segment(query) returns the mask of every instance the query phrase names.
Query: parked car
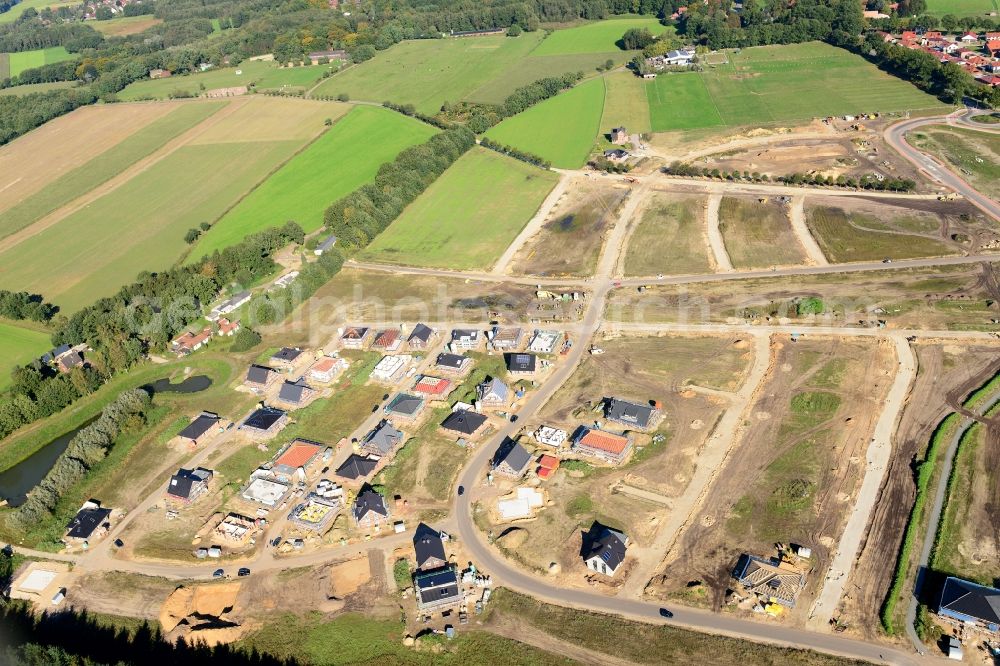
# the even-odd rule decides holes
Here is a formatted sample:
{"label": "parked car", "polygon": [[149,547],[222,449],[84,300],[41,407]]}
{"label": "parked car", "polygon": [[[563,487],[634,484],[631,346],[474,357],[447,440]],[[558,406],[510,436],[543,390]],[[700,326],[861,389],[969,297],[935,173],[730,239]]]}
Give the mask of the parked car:
{"label": "parked car", "polygon": [[457,491],[458,495],[461,496],[464,494],[464,486],[460,485],[459,484]]}
{"label": "parked car", "polygon": [[241,577],[249,576],[251,572],[249,568],[245,567],[241,567],[238,571],[238,576]]}
{"label": "parked car", "polygon": [[659,611],[660,616],[664,618],[672,618],[674,614],[672,612],[665,608],[660,608]]}
{"label": "parked car", "polygon": [[114,540],[113,544],[116,548],[120,548],[124,547],[124,543],[120,538]]}
{"label": "parked car", "polygon": [[218,569],[213,572],[213,578],[222,578],[225,574],[225,573],[224,569]]}

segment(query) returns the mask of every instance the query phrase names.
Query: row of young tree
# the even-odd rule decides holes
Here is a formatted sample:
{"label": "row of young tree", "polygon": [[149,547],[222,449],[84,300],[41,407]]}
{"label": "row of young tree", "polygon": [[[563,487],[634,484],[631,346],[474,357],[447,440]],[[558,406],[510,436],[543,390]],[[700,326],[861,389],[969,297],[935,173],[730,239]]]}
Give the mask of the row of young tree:
{"label": "row of young tree", "polygon": [[50,517],[63,494],[82,480],[89,470],[104,459],[116,440],[124,431],[142,426],[145,421],[145,414],[151,403],[151,395],[142,389],[132,389],[122,393],[104,408],[98,419],[78,432],[44,478],[29,494],[27,500],[10,514],[9,520],[24,529]]}
{"label": "row of young tree", "polygon": [[506,118],[513,116],[542,101],[552,97],[573,86],[583,78],[583,72],[570,72],[560,76],[546,77],[516,89],[499,105],[467,104],[451,108],[446,104],[442,109],[442,114],[446,117],[456,115],[465,119],[467,127],[477,134],[483,133]]}
{"label": "row of young tree", "polygon": [[39,322],[49,321],[59,309],[52,304],[47,302],[39,295],[26,292],[14,292],[6,290],[0,290],[0,317],[12,320],[29,320]]}
{"label": "row of young tree", "polygon": [[437,134],[424,143],[404,150],[392,161],[381,166],[373,182],[362,186],[331,205],[326,211],[324,217],[325,225],[337,236],[339,247],[363,248],[400,215],[405,207],[414,200],[452,164],[462,155],[475,145],[475,135],[468,128],[456,127]]}
{"label": "row of young tree", "polygon": [[835,177],[818,174],[795,173],[773,177],[765,173],[745,171],[727,171],[679,162],[674,162],[668,166],[662,168],[662,172],[667,174],[688,177],[701,177],[731,181],[741,181],[761,183],[776,182],[794,185],[834,186],[860,189],[907,192],[916,188],[914,180],[890,177],[880,179],[872,175],[857,177],[839,175]]}
{"label": "row of young tree", "polygon": [[513,158],[544,169],[549,169],[551,166],[551,162],[537,155],[508,145],[493,141],[486,137],[480,139],[479,145],[483,147],[508,156]]}

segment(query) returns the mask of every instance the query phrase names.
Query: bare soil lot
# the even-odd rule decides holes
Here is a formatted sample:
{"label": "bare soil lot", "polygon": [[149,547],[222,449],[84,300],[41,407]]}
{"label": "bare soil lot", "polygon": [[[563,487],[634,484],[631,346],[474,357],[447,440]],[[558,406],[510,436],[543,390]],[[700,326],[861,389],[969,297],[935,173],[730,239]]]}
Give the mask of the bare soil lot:
{"label": "bare soil lot", "polygon": [[179,102],[160,102],[156,103],[85,106],[52,121],[0,149],[0,211],[6,210],[71,170],[84,164],[158,118],[165,115],[177,106]]}
{"label": "bare soil lot", "polygon": [[772,198],[764,197],[723,197],[719,210],[719,228],[734,268],[742,269],[801,264],[805,262],[805,254],[792,231],[787,206]]}
{"label": "bare soil lot", "polygon": [[[790,324],[803,325],[875,326],[883,320],[888,328],[939,330],[999,330],[1000,308],[995,264],[984,264],[905,269],[853,273],[767,278],[686,285],[650,286],[642,293],[629,289],[614,290],[610,295],[607,310],[609,319],[626,322],[657,322]],[[809,314],[818,304],[820,314]]]}
{"label": "bare soil lot", "polygon": [[[845,589],[840,618],[850,632],[872,639],[880,635],[879,611],[888,591],[899,551],[899,545],[915,495],[913,460],[923,456],[935,427],[969,391],[987,381],[997,369],[997,350],[989,347],[936,345],[914,345],[918,363],[918,373],[895,435],[893,453],[868,531]],[[980,524],[969,521],[978,530]]]}
{"label": "bare soil lot", "polygon": [[894,369],[891,346],[883,342],[849,342],[817,339],[775,346],[777,355],[753,409],[741,442],[727,460],[703,502],[700,512],[689,524],[650,589],[662,597],[690,597],[689,582],[698,581],[709,588],[705,601],[718,608],[730,583],[729,572],[741,553],[772,556],[776,543],[793,543],[812,547],[812,570],[792,616],[803,621],[830,561],[830,551],[838,539],[864,469],[864,454],[883,398],[891,382]]}
{"label": "bare soil lot", "polygon": [[1000,243],[1000,236],[985,216],[969,203],[958,201],[872,199],[860,197],[811,197],[806,200],[806,224],[830,262],[871,261],[949,255],[990,249]]}
{"label": "bare soil lot", "polygon": [[538,233],[528,240],[514,257],[511,266],[511,273],[554,277],[588,277],[594,273],[599,259],[604,237],[615,221],[618,210],[629,193],[628,189],[591,179],[574,182],[550,214],[550,218]]}
{"label": "bare soil lot", "polygon": [[647,276],[659,274],[694,274],[711,272],[713,267],[709,254],[705,229],[705,212],[706,202],[704,198],[653,193],[631,236],[623,266],[625,276]]}

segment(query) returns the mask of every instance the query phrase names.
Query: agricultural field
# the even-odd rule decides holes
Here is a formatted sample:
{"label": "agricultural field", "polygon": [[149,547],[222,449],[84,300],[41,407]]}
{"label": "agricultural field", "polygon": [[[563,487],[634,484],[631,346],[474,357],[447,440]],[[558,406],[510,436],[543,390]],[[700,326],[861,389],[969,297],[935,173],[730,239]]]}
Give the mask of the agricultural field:
{"label": "agricultural field", "polygon": [[997,276],[997,264],[884,270],[868,272],[729,280],[691,285],[653,285],[640,294],[632,290],[614,290],[609,296],[606,315],[616,321],[733,323],[783,321],[808,329],[811,324],[871,327],[881,320],[890,328],[929,330],[1000,330],[1000,304],[992,285]]}
{"label": "agricultural field", "polygon": [[5,54],[7,63],[7,72],[0,71],[0,78],[8,77],[15,77],[25,70],[40,67],[47,64],[52,64],[75,58],[76,56],[67,52],[63,46],[17,52]]}
{"label": "agricultural field", "polygon": [[541,229],[520,248],[513,258],[511,272],[524,275],[589,277],[595,272],[602,248],[604,237],[615,221],[618,210],[630,192],[626,189],[612,186],[595,180],[586,179],[575,182],[552,211]]}
{"label": "agricultural field", "polygon": [[290,89],[303,90],[321,79],[325,73],[337,69],[337,64],[291,67],[281,67],[275,62],[247,60],[236,67],[221,68],[161,79],[149,79],[132,83],[118,94],[119,98],[126,101],[150,99],[166,99],[177,91],[189,96],[198,95],[207,90],[245,86],[254,86],[259,89],[280,89],[286,86]]}
{"label": "agricultural field", "polygon": [[695,274],[711,272],[713,267],[708,248],[704,220],[705,199],[696,197],[680,197],[656,193],[646,204],[645,209],[630,239],[624,262],[624,274],[628,276],[648,276],[660,274]]}
{"label": "agricultural field", "polygon": [[950,14],[958,17],[987,15],[1000,10],[995,0],[928,0],[925,14],[938,17]]}
{"label": "agricultural field", "polygon": [[162,147],[171,140],[194,127],[224,107],[226,102],[206,102],[165,106],[157,105],[160,109],[168,112],[110,147],[103,153],[52,181],[42,190],[26,197],[9,209],[0,212],[0,240],[27,227],[53,211],[96,188]]}
{"label": "agricultural field", "polygon": [[966,204],[931,201],[898,202],[897,206],[851,197],[807,198],[805,212],[806,224],[830,262],[872,261],[958,254],[967,250],[976,250],[983,244],[999,238],[988,222],[977,210]]}
{"label": "agricultural field", "polygon": [[555,174],[482,148],[474,148],[459,159],[360,254],[361,259],[382,262],[463,269],[488,270],[529,221],[558,179]]}
{"label": "agricultural field", "polygon": [[54,90],[71,88],[75,86],[77,82],[71,81],[65,81],[63,82],[57,82],[21,85],[0,90],[0,96],[19,96],[42,92],[46,92]]}
{"label": "agricultural field", "polygon": [[[595,521],[624,530],[638,545],[647,546],[668,511],[667,506],[685,490],[695,469],[697,455],[724,410],[724,401],[706,391],[730,392],[740,386],[752,355],[746,342],[724,336],[625,336],[607,336],[595,342],[605,353],[586,357],[570,378],[557,391],[528,429],[541,422],[570,432],[593,421],[592,408],[604,398],[614,396],[645,404],[648,399],[661,401],[665,417],[650,433],[634,432],[636,451],[622,468],[604,467],[586,459],[564,467],[544,485],[552,504],[540,512],[536,521],[516,523],[515,537],[506,536],[498,541],[508,554],[530,569],[546,571],[551,560],[562,566],[561,584],[582,584],[582,566],[579,561],[580,535]],[[643,499],[629,493],[631,488],[647,494]],[[505,524],[493,527],[495,533],[503,533]],[[524,540],[516,548],[507,541]]]}
{"label": "agricultural field", "polygon": [[32,195],[47,187],[66,174],[85,165],[93,165],[93,159],[177,108],[177,103],[140,104],[123,104],[86,106],[60,117],[0,148],[0,212],[10,209]]}
{"label": "agricultural field", "polygon": [[727,197],[722,198],[719,208],[719,228],[733,267],[737,269],[764,268],[781,265],[794,265],[804,263],[805,255],[792,230],[786,206],[772,200],[762,202],[752,197]]}
{"label": "agricultural field", "polygon": [[59,7],[78,5],[79,0],[23,0],[6,11],[0,14],[0,25],[14,22],[29,8],[39,11],[45,8],[50,8],[55,9]]}
{"label": "agricultural field", "polygon": [[630,134],[639,133],[647,133],[651,131],[650,108],[646,98],[645,81],[630,71],[615,71],[604,76],[606,90],[603,115],[600,126],[602,132],[610,131],[611,127],[625,126]]}
{"label": "agricultural field", "polygon": [[976,189],[995,200],[1000,200],[1000,135],[961,128],[942,126],[929,126],[909,134],[906,139],[917,147],[936,156],[943,162],[964,175]]}
{"label": "agricultural field", "polygon": [[163,20],[154,16],[144,15],[143,16],[125,17],[102,21],[94,21],[87,23],[92,27],[106,37],[123,36],[139,33],[144,31],[162,22]]}
{"label": "agricultural field", "polygon": [[507,119],[489,130],[485,135],[491,139],[536,154],[550,161],[555,167],[570,168],[579,168],[585,163],[593,148],[600,129],[605,95],[604,79],[594,79],[579,84],[573,88],[538,104],[517,115]]}
{"label": "agricultural field", "polygon": [[628,29],[646,29],[656,36],[667,32],[668,28],[660,23],[658,19],[646,17],[644,18],[618,18],[589,23],[567,29],[557,30],[544,39],[532,54],[538,56],[595,53],[611,53],[622,50],[618,43]]}
{"label": "agricultural field", "polygon": [[329,79],[316,89],[315,95],[336,96],[344,92],[354,99],[379,102],[387,100],[402,104],[413,104],[421,113],[436,114],[444,102],[457,102],[466,98],[484,84],[515,65],[537,46],[542,37],[541,31],[510,38],[502,35],[479,37],[405,41],[379,53],[369,61],[351,67]]}
{"label": "agricultural field", "polygon": [[773,363],[747,419],[746,427],[701,505],[701,513],[690,520],[674,552],[685,554],[665,563],[657,583],[660,596],[686,595],[688,580],[704,581],[710,589],[709,598],[720,602],[730,581],[719,573],[730,570],[741,553],[770,556],[776,543],[803,544],[812,548],[812,572],[793,612],[803,618],[822,582],[855,492],[865,471],[865,451],[879,411],[880,402],[891,382],[896,362],[889,342],[806,339],[793,344],[772,342]]}
{"label": "agricultural field", "polygon": [[632,52],[619,51],[614,53],[603,53],[536,56],[532,53],[508,67],[495,77],[487,81],[467,96],[468,101],[489,104],[501,104],[515,89],[533,83],[541,78],[557,76],[573,72],[595,73],[598,66],[604,67],[610,60],[613,67],[624,66]]}
{"label": "agricultural field", "polygon": [[[8,243],[0,255],[0,278],[7,287],[42,293],[69,314],[102,295],[108,295],[143,271],[167,267],[179,258],[187,247],[183,239],[185,232],[203,222],[213,222],[323,129],[323,118],[336,113],[337,106],[294,99],[260,97],[231,102],[224,114],[208,120],[196,136],[104,195],[15,244]],[[73,244],[60,241],[68,237],[74,238]]]}
{"label": "agricultural field", "polygon": [[0,321],[0,357],[4,362],[4,366],[0,372],[0,391],[5,390],[10,384],[11,380],[9,371],[13,366],[26,364],[40,356],[51,348],[50,333],[21,325]]}
{"label": "agricultural field", "polygon": [[320,137],[252,192],[204,234],[190,257],[196,259],[236,243],[249,234],[293,220],[300,224],[307,233],[317,230],[322,226],[324,210],[333,202],[373,179],[379,167],[392,159],[404,148],[424,142],[436,132],[434,128],[400,114],[376,107],[360,106],[353,108]]}
{"label": "agricultural field", "polygon": [[738,53],[729,53],[729,64],[714,66],[703,73],[663,74],[648,85],[647,90],[653,131],[759,124],[782,123],[832,115],[944,108],[939,101],[908,83],[882,72],[858,56],[822,43],[812,42],[803,44],[747,48]]}

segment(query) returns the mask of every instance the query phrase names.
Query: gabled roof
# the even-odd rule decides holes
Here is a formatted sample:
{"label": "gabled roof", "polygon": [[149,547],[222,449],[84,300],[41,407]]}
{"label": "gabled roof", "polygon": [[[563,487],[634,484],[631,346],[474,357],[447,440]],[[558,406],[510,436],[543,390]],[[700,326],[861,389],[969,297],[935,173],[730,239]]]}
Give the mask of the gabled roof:
{"label": "gabled roof", "polygon": [[391,452],[394,447],[402,441],[403,433],[392,427],[388,420],[382,420],[365,438],[363,444],[365,447],[376,450],[382,455],[386,455]]}
{"label": "gabled roof", "polygon": [[629,424],[634,424],[642,428],[647,427],[653,414],[654,410],[651,406],[634,403],[614,398],[606,400],[605,413],[606,418],[616,421]]}
{"label": "gabled roof", "polygon": [[475,329],[453,329],[451,333],[451,341],[457,341],[465,339],[477,340],[479,336],[479,331]]}
{"label": "gabled roof", "polygon": [[468,357],[461,355],[446,353],[442,353],[437,356],[436,363],[438,366],[445,367],[452,369],[461,369],[467,361]]}
{"label": "gabled roof", "polygon": [[359,521],[365,518],[368,513],[373,512],[384,517],[388,515],[388,509],[383,497],[370,487],[367,487],[360,492],[355,501],[352,509],[355,519]]}
{"label": "gabled roof", "polygon": [[584,559],[589,560],[596,557],[605,563],[609,569],[616,570],[624,560],[626,555],[626,546],[624,536],[621,532],[605,528],[598,539],[593,542],[588,553]]}
{"label": "gabled roof", "polygon": [[441,395],[447,393],[451,385],[451,380],[424,375],[417,379],[417,381],[414,385],[413,390],[417,392],[433,395]]}
{"label": "gabled roof", "polygon": [[417,567],[421,568],[430,561],[439,560],[446,563],[447,557],[440,533],[435,530],[424,523],[420,523],[416,529],[413,539]]}
{"label": "gabled roof", "polygon": [[276,371],[271,367],[253,364],[248,369],[245,381],[249,383],[258,384],[266,384]]}
{"label": "gabled roof", "polygon": [[181,437],[194,440],[199,438],[219,423],[220,417],[216,414],[211,412],[203,411],[182,430],[180,432],[178,436]]}
{"label": "gabled roof", "polygon": [[629,446],[629,439],[625,436],[593,428],[583,427],[576,440],[577,445],[617,455],[622,453]]}
{"label": "gabled roof", "polygon": [[323,447],[317,443],[304,440],[296,440],[290,445],[274,463],[275,467],[284,467],[293,469],[305,466],[317,455],[320,453]]}
{"label": "gabled roof", "polygon": [[192,490],[196,485],[205,481],[213,476],[210,471],[201,469],[191,470],[181,468],[171,478],[168,484],[167,493],[173,496],[185,499],[189,498]]}
{"label": "gabled roof", "polygon": [[425,343],[429,341],[433,334],[433,329],[423,324],[417,324],[408,337],[408,341],[418,340]]}
{"label": "gabled roof", "polygon": [[331,235],[317,245],[317,249],[322,251],[326,251],[332,248],[336,244],[337,240],[336,236]]}
{"label": "gabled roof", "polygon": [[282,385],[279,391],[279,399],[290,404],[299,404],[312,394],[313,389],[307,385],[303,379],[301,378],[293,382],[286,380]]}
{"label": "gabled roof", "polygon": [[273,360],[288,362],[292,362],[302,354],[302,350],[295,348],[283,347],[272,355]]}
{"label": "gabled roof", "polygon": [[536,354],[524,353],[511,353],[505,354],[507,369],[511,372],[533,372],[536,370],[537,358]]}
{"label": "gabled roof", "polygon": [[467,435],[471,435],[478,431],[487,421],[487,417],[481,414],[464,410],[458,410],[450,414],[440,425],[445,429]]}
{"label": "gabled roof", "polygon": [[382,348],[387,348],[392,346],[400,338],[400,332],[395,327],[378,332],[372,344],[373,347]]}
{"label": "gabled roof", "polygon": [[374,471],[378,461],[373,459],[355,454],[351,454],[345,461],[336,471],[336,475],[349,479],[356,479],[366,477]]}
{"label": "gabled roof", "polygon": [[480,400],[490,399],[491,400],[502,401],[506,400],[509,393],[507,385],[496,377],[493,377],[481,383],[477,388],[477,394]]}
{"label": "gabled roof", "polygon": [[[421,596],[421,601],[425,604],[444,599],[456,598],[459,594],[457,572],[452,566],[415,575],[414,584],[417,591]],[[435,591],[433,595],[426,595],[431,590]]]}
{"label": "gabled roof", "polygon": [[523,472],[527,467],[531,459],[531,456],[526,449],[514,440],[507,438],[500,445],[494,455],[493,460],[493,468],[497,467],[502,464],[505,463],[516,472]]}
{"label": "gabled roof", "polygon": [[68,530],[67,536],[73,538],[88,539],[93,533],[108,517],[111,514],[111,510],[106,508],[86,508],[80,510],[74,517],[67,526]]}
{"label": "gabled roof", "polygon": [[945,610],[978,619],[989,624],[1000,624],[1000,590],[983,586],[953,577],[948,577],[943,587],[939,606],[939,610]]}

